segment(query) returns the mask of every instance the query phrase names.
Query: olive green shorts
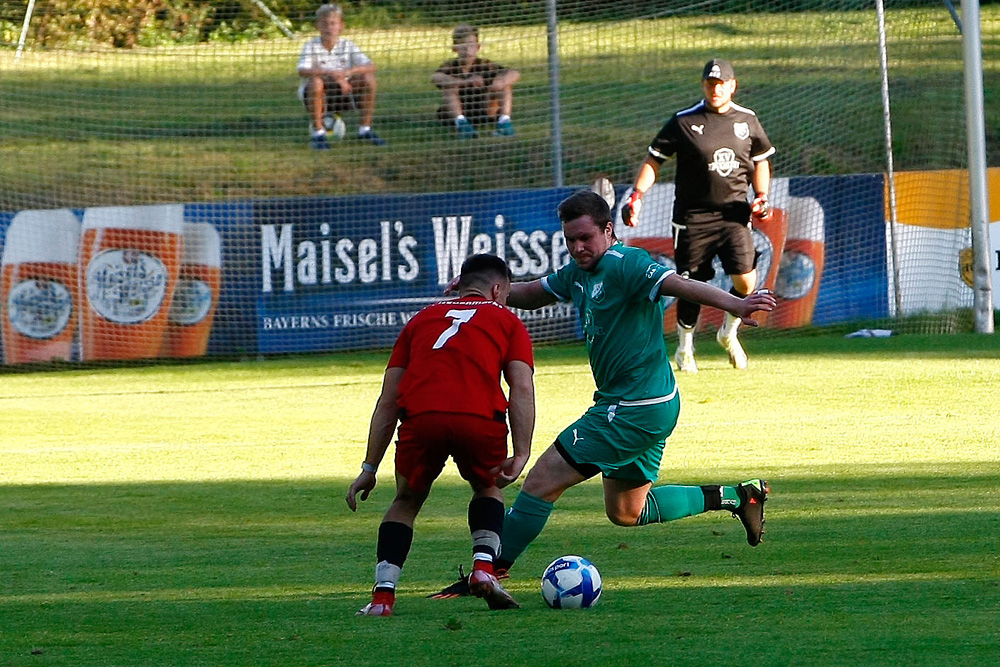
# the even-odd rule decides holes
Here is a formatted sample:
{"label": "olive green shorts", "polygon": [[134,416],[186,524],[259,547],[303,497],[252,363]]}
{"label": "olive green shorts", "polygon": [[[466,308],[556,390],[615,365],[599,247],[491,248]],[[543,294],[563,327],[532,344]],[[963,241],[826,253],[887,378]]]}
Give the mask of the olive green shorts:
{"label": "olive green shorts", "polygon": [[581,468],[597,467],[605,478],[652,481],[657,479],[666,440],[676,425],[680,407],[680,397],[676,392],[668,399],[651,399],[660,402],[638,401],[626,401],[618,403],[599,402],[590,408],[576,421],[558,435],[557,444]]}

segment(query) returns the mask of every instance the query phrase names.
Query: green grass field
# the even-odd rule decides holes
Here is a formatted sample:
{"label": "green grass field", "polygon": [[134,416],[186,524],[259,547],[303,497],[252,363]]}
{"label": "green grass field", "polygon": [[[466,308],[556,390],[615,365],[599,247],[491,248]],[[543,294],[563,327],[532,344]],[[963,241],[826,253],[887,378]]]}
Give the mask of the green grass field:
{"label": "green grass field", "polygon": [[[661,481],[686,483],[735,482],[760,474],[772,481],[766,540],[755,550],[746,545],[740,523],[723,512],[635,530],[615,527],[604,517],[599,482],[593,480],[567,492],[542,535],[518,563],[508,587],[523,605],[519,611],[491,612],[476,598],[434,602],[423,597],[451,580],[458,564],[471,561],[465,509],[470,494],[449,466],[420,517],[393,619],[354,618],[372,586],[375,531],[392,494],[391,464],[383,464],[374,495],[352,516],[342,498],[358,467],[386,353],[228,363],[5,374],[0,393],[0,665],[21,666],[476,664],[992,665],[1000,661],[1000,560],[1000,428],[997,424],[1000,344],[995,336],[964,335],[851,340],[829,335],[783,339],[748,333],[751,370],[736,374],[710,339],[700,341],[700,374],[680,377],[684,409],[661,470]],[[581,344],[539,348],[537,454],[588,405],[593,386]],[[598,607],[582,612],[547,610],[538,594],[538,576],[552,558],[570,552],[593,559],[607,581]]]}

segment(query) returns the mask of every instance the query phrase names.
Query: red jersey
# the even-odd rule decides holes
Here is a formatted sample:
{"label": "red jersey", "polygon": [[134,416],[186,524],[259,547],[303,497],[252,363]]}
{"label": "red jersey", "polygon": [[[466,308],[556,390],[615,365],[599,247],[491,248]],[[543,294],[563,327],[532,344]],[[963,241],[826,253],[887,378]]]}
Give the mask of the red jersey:
{"label": "red jersey", "polygon": [[524,325],[516,315],[498,303],[475,295],[446,301],[426,307],[414,316],[405,326],[394,346],[387,366],[406,368],[399,386],[398,404],[408,417],[429,411],[474,414],[493,419],[506,413],[508,402],[499,382],[503,369],[510,361],[521,361],[533,367],[533,355],[530,337]]}

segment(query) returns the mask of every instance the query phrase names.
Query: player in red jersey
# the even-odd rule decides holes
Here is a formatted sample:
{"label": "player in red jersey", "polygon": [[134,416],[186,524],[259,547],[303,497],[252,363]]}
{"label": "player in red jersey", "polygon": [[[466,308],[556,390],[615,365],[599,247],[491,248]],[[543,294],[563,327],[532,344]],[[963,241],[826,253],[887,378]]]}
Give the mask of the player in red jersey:
{"label": "player in red jersey", "polygon": [[[414,520],[450,455],[474,492],[467,514],[473,543],[473,571],[469,578],[470,592],[485,599],[492,610],[519,606],[497,581],[492,565],[499,552],[504,515],[502,488],[517,479],[529,458],[535,417],[532,350],[530,338],[521,320],[504,306],[511,289],[511,274],[505,262],[494,255],[478,254],[464,261],[458,286],[459,297],[424,308],[408,322],[396,341],[385,372],[382,390],[373,413],[362,471],[347,490],[346,502],[356,512],[358,493],[363,502],[377,483],[375,474],[399,422],[395,459],[397,492],[381,523],[378,534],[373,599],[357,615],[386,616],[392,615],[397,583],[412,542]],[[508,400],[499,384],[503,375],[510,389]],[[511,457],[507,451],[508,417],[513,448]]]}

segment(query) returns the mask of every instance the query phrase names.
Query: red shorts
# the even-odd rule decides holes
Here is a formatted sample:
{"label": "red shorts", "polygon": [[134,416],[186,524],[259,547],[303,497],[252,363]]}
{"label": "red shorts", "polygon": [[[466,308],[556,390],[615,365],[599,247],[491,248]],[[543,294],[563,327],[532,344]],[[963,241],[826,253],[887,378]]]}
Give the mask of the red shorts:
{"label": "red shorts", "polygon": [[404,477],[413,491],[422,491],[428,489],[441,472],[449,456],[453,458],[462,477],[478,489],[493,486],[497,477],[489,471],[500,465],[507,457],[507,427],[505,422],[469,414],[429,412],[406,418],[399,427],[395,458],[396,473]]}

